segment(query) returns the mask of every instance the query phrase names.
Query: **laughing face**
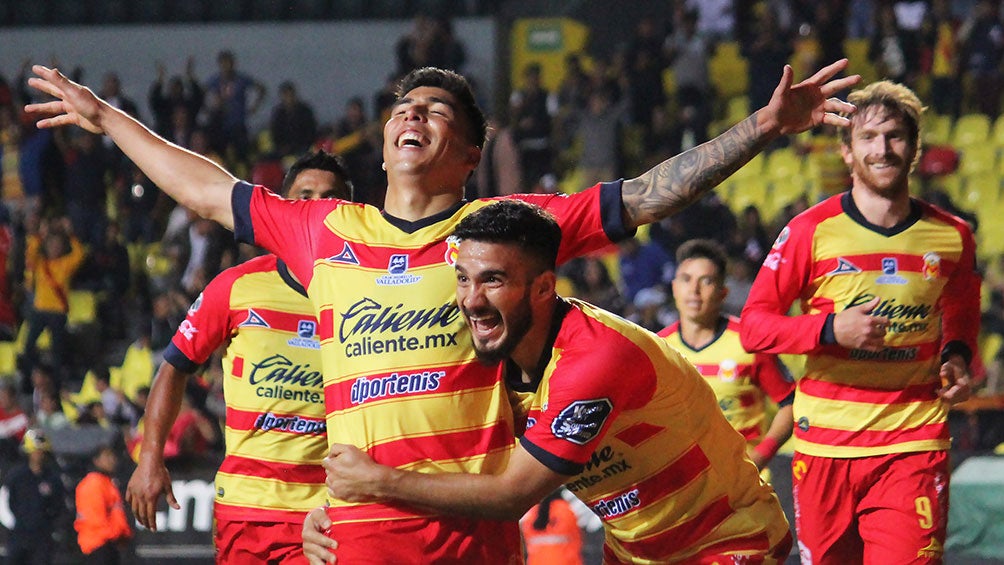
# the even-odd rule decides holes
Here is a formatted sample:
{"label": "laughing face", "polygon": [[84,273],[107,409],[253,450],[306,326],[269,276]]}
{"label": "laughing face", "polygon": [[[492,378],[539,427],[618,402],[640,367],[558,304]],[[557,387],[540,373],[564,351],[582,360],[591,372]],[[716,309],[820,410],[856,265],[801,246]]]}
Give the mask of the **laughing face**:
{"label": "laughing face", "polygon": [[856,181],[878,195],[891,196],[908,190],[908,177],[917,148],[915,142],[911,141],[908,129],[902,116],[891,112],[883,106],[875,105],[860,111],[852,117],[852,129],[849,146],[842,146],[842,155]]}
{"label": "laughing face", "polygon": [[413,89],[395,103],[390,119],[384,125],[384,142],[383,153],[388,175],[403,174],[421,174],[437,179],[434,185],[460,186],[480,160],[480,149],[469,141],[468,124],[458,109],[456,100],[452,94],[440,88],[423,86]]}
{"label": "laughing face", "polygon": [[465,241],[460,244],[456,262],[457,298],[460,309],[470,330],[474,346],[479,359],[486,363],[496,363],[511,356],[532,325],[531,288],[534,278],[526,261],[515,247],[509,245],[472,241]]}

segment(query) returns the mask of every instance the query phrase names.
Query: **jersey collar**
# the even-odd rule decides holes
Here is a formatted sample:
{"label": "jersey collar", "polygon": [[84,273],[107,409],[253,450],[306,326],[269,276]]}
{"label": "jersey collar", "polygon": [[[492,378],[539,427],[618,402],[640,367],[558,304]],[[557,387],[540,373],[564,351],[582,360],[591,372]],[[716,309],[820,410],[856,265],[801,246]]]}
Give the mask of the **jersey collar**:
{"label": "jersey collar", "polygon": [[389,214],[385,211],[381,211],[382,215],[388,223],[407,233],[413,233],[425,227],[435,224],[452,216],[463,206],[468,203],[462,200],[442,211],[427,217],[414,221],[410,221],[395,217]]}
{"label": "jersey collar", "polygon": [[904,231],[921,219],[923,212],[922,208],[918,204],[914,198],[910,197],[910,212],[906,218],[901,222],[891,227],[887,228],[873,224],[867,221],[856,205],[851,195],[851,191],[846,191],[841,198],[842,209],[850,218],[863,227],[869,230],[884,236],[889,237],[896,235]]}
{"label": "jersey collar", "polygon": [[306,291],[302,284],[297,281],[288,270],[288,266],[280,259],[277,256],[277,271],[281,279],[292,289],[305,297],[308,296]]}

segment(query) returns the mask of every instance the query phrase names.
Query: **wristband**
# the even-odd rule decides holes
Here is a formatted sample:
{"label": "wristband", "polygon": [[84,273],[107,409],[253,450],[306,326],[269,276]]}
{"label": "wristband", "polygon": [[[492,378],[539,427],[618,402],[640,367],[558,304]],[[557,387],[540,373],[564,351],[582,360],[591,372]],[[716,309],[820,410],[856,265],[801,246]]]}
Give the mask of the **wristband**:
{"label": "wristband", "polygon": [[781,445],[776,439],[770,436],[766,436],[760,443],[753,448],[756,453],[763,457],[764,461],[770,460],[777,452]]}

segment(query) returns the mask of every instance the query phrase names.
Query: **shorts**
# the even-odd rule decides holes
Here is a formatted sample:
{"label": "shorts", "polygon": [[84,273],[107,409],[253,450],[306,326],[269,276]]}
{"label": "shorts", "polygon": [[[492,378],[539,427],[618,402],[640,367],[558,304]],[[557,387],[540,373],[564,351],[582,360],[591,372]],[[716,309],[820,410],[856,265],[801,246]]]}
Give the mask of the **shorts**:
{"label": "shorts", "polygon": [[217,519],[214,537],[217,565],[245,565],[251,563],[274,565],[305,565],[309,563],[303,553],[302,542],[302,523],[288,522],[257,522],[222,520]]}
{"label": "shorts", "polygon": [[799,549],[802,563],[818,565],[832,564],[941,563],[945,539],[949,498],[949,475],[948,454],[944,451],[931,451],[856,458],[827,458],[795,453],[792,461],[794,510]]}
{"label": "shorts", "polygon": [[361,522],[338,522],[335,508],[329,508],[328,513],[333,523],[328,533],[339,544],[335,552],[337,562],[346,564],[409,563],[464,565],[475,563],[489,565],[517,565],[523,563],[521,540],[517,522],[445,517],[421,517]]}

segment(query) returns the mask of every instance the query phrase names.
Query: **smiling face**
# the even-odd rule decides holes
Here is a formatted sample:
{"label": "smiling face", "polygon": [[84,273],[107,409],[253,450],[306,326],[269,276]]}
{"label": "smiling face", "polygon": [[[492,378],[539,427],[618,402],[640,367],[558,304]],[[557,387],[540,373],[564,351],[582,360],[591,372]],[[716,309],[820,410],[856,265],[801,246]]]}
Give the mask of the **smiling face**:
{"label": "smiling face", "polygon": [[383,155],[389,177],[396,175],[421,175],[429,179],[429,184],[435,188],[458,188],[462,186],[470,172],[476,167],[480,157],[480,149],[470,141],[469,127],[453,95],[441,88],[422,86],[411,90],[395,103],[389,120],[384,125],[384,138]]}
{"label": "smiling face", "polygon": [[916,142],[911,140],[909,130],[902,116],[881,105],[872,105],[853,115],[849,143],[841,146],[843,159],[851,171],[855,186],[860,186],[876,194],[889,197],[908,192],[908,176],[917,151]]}
{"label": "smiling face", "polygon": [[459,247],[456,263],[457,301],[471,333],[473,343],[479,359],[486,363],[496,363],[512,355],[533,324],[533,317],[531,299],[535,278],[525,255],[520,253],[517,246],[473,241],[462,241]]}
{"label": "smiling face", "polygon": [[712,327],[720,314],[721,306],[727,294],[727,290],[722,281],[723,275],[711,260],[703,257],[695,257],[683,261],[677,268],[672,284],[672,288],[676,306],[681,318],[704,327]]}

